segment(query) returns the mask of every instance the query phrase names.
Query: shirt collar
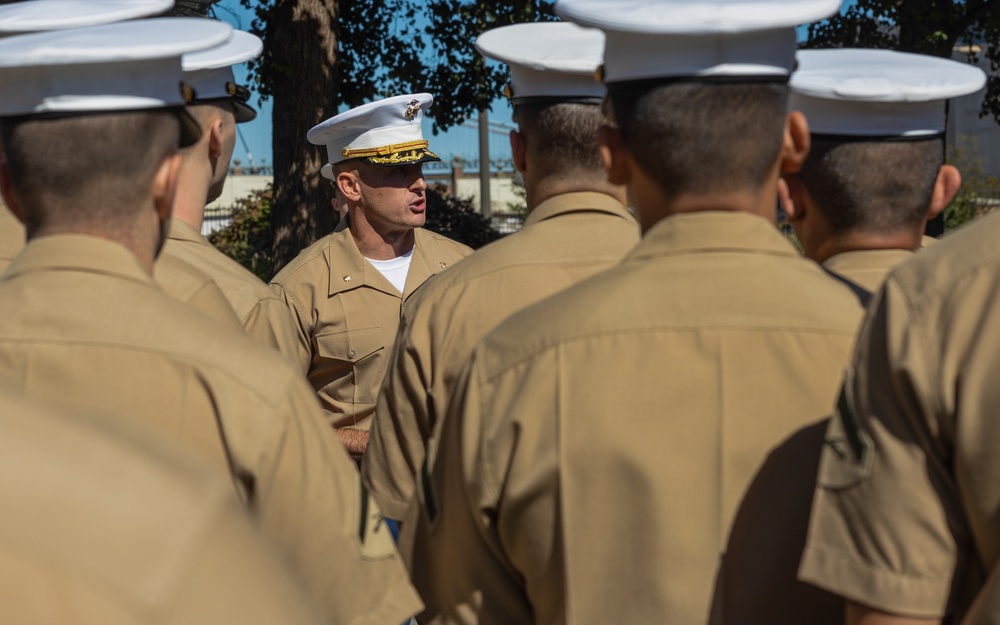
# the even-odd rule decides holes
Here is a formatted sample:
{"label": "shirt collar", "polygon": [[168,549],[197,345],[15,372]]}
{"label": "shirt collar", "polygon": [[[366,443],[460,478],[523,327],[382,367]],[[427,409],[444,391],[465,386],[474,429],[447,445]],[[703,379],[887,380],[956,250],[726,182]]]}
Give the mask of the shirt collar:
{"label": "shirt collar", "polygon": [[207,243],[207,240],[203,237],[199,231],[189,224],[176,218],[172,218],[169,223],[168,236],[169,239],[199,243]]}
{"label": "shirt collar", "polygon": [[628,255],[626,259],[640,259],[649,257],[691,253],[733,251],[769,254],[792,257],[799,257],[797,250],[782,235],[774,224],[759,216],[739,211],[701,211],[674,215],[660,221],[647,231],[637,247]]}
{"label": "shirt collar", "polygon": [[28,241],[26,246],[9,267],[5,275],[7,278],[39,271],[76,271],[109,275],[152,285],[152,279],[131,251],[118,243],[95,236],[72,234],[61,234],[41,237]]}
{"label": "shirt collar", "polygon": [[332,296],[336,294],[364,286],[373,280],[374,276],[368,274],[378,274],[377,270],[367,262],[358,249],[350,230],[346,228],[339,227],[330,235],[327,253],[330,268],[329,275],[329,286],[328,295]]}
{"label": "shirt collar", "polygon": [[571,192],[554,196],[538,204],[528,215],[524,223],[524,227],[564,214],[575,212],[601,212],[616,215],[630,220],[634,220],[624,206],[619,202],[607,194],[595,192]]}
{"label": "shirt collar", "polygon": [[[364,286],[368,286],[398,297],[399,293],[377,269],[362,256],[348,227],[338,227],[329,238],[328,254],[330,266],[328,294],[330,296]],[[404,299],[430,276],[441,271],[447,266],[445,262],[429,258],[427,254],[431,245],[431,234],[419,227],[415,232],[414,250],[406,280]],[[336,265],[332,259],[337,259]]]}
{"label": "shirt collar", "polygon": [[914,251],[901,249],[883,249],[881,250],[861,250],[839,253],[829,258],[822,263],[824,267],[836,272],[850,272],[856,270],[885,269],[887,271],[907,260],[913,255]]}

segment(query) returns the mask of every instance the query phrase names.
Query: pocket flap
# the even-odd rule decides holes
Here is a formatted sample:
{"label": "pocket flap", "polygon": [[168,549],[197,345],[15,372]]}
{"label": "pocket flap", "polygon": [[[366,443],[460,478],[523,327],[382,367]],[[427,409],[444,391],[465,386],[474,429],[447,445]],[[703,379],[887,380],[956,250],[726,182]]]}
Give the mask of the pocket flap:
{"label": "pocket flap", "polygon": [[333,332],[316,336],[318,351],[322,357],[351,362],[358,362],[384,348],[384,343],[380,326]]}

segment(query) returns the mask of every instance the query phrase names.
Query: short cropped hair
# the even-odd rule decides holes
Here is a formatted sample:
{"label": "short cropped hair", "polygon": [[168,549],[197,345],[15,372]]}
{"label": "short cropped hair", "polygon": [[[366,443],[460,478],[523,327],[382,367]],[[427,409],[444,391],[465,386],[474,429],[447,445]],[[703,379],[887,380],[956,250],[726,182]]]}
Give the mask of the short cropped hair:
{"label": "short cropped hair", "polygon": [[788,85],[776,83],[715,83],[680,82],[652,87],[616,88],[609,93],[613,116],[625,146],[645,173],[669,196],[729,192],[760,188],[777,161],[783,140],[788,94]]}
{"label": "short cropped hair", "polygon": [[[200,127],[204,130],[214,114],[221,112],[226,119],[231,118],[232,123],[235,123],[235,106],[230,98],[216,98],[208,100],[194,102],[187,105],[186,110],[196,121]],[[186,150],[195,146],[190,146]]]}
{"label": "short cropped hair", "polygon": [[24,212],[25,224],[30,233],[42,225],[57,220],[60,224],[107,231],[126,226],[122,221],[139,213],[147,199],[157,168],[167,156],[177,152],[180,132],[179,122],[174,111],[160,109],[148,111],[120,112],[59,117],[0,119],[0,135],[12,180],[12,189]]}
{"label": "short cropped hair", "polygon": [[926,215],[939,169],[944,164],[943,137],[922,140],[890,141],[817,137],[813,139],[812,148],[799,176],[818,210],[826,217],[835,235],[852,231],[879,234],[891,234],[921,226]]}
{"label": "short cropped hair", "polygon": [[597,175],[603,178],[606,174],[598,150],[598,132],[603,123],[603,117],[599,106],[591,104],[571,103],[534,103],[516,105],[514,117],[526,142],[528,152],[535,156],[531,165],[539,171],[539,177],[559,177],[568,178],[583,175]]}

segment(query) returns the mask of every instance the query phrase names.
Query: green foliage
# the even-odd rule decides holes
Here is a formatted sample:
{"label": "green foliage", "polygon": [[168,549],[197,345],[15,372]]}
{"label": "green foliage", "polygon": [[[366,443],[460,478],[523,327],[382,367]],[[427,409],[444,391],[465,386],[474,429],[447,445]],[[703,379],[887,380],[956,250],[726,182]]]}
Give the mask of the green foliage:
{"label": "green foliage", "polygon": [[953,147],[949,148],[947,161],[960,170],[962,177],[962,184],[958,194],[944,212],[945,229],[950,230],[959,227],[991,210],[995,209],[1000,202],[1000,180],[987,174],[983,167],[978,145],[977,137],[960,136]]}
{"label": "green foliage", "polygon": [[425,228],[477,249],[500,238],[502,234],[493,228],[490,221],[478,213],[470,200],[456,198],[446,194],[439,187],[427,188],[427,219]]}
{"label": "green foliage", "polygon": [[[920,2],[891,0],[857,0],[856,4],[848,8],[841,14],[809,26],[808,39],[804,47],[815,48],[844,47],[891,49],[951,58],[953,49],[963,43],[972,44],[965,48],[969,61],[974,63],[983,55],[995,71],[1000,65],[1000,0],[937,0]],[[991,114],[1000,122],[1000,77],[989,76],[981,111],[982,116]]]}
{"label": "green foliage", "polygon": [[277,271],[272,252],[272,232],[270,222],[270,213],[273,187],[269,186],[263,190],[255,191],[248,197],[238,200],[233,210],[231,223],[226,227],[216,231],[207,238],[218,249],[238,262],[267,283]]}
{"label": "green foliage", "polygon": [[[474,48],[475,38],[485,30],[514,23],[555,20],[550,0],[326,0],[325,5],[336,23],[336,64],[329,96],[334,102],[351,108],[373,99],[400,93],[429,92],[435,95],[433,114],[435,133],[461,123],[480,110],[486,109],[501,92],[507,80],[506,67],[498,64],[487,65]],[[260,59],[249,64],[262,98],[273,95],[272,87],[276,73],[292,71],[274,64],[268,52],[270,46],[279,45],[283,34],[268,27],[279,5],[302,0],[239,0],[242,5],[256,12],[250,30],[265,40],[265,51]]]}

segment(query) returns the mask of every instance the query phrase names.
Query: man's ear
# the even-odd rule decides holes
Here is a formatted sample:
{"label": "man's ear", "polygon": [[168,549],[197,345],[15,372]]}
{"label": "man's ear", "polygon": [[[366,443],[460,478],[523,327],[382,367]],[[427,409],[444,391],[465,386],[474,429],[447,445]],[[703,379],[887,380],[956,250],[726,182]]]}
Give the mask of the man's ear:
{"label": "man's ear", "polygon": [[526,153],[527,149],[525,139],[521,132],[516,130],[509,131],[509,138],[511,147],[513,163],[517,171],[523,173],[527,170],[526,159]]}
{"label": "man's ear", "polygon": [[801,112],[793,111],[786,116],[784,135],[781,152],[779,173],[784,174],[793,174],[800,171],[810,150],[811,138],[807,120]]}
{"label": "man's ear", "polygon": [[209,125],[204,131],[208,136],[209,156],[213,159],[217,159],[222,156],[224,143],[223,134],[224,120],[218,115],[214,115]]}
{"label": "man's ear", "polygon": [[629,168],[629,159],[618,128],[605,123],[598,131],[598,150],[610,183],[618,185],[627,185],[631,180],[631,172]]}
{"label": "man's ear", "polygon": [[340,192],[348,202],[358,202],[361,198],[360,179],[356,171],[341,171],[336,173],[336,177],[335,182]]}
{"label": "man's ear", "polygon": [[13,191],[12,179],[8,164],[5,159],[0,158],[0,192],[7,207],[14,216],[22,223],[24,223],[23,210],[16,196]]}
{"label": "man's ear", "polygon": [[165,221],[171,217],[174,199],[181,166],[183,160],[180,154],[172,153],[163,159],[156,171],[153,179],[152,194],[155,209],[161,222]]}
{"label": "man's ear", "polygon": [[935,182],[929,207],[925,219],[928,221],[935,218],[950,204],[957,194],[961,186],[961,176],[960,172],[955,166],[945,164],[940,168]]}
{"label": "man's ear", "polygon": [[778,183],[778,196],[784,212],[788,221],[793,222],[800,220],[805,217],[808,205],[804,197],[804,188],[799,178],[794,174],[788,174],[779,178]]}

